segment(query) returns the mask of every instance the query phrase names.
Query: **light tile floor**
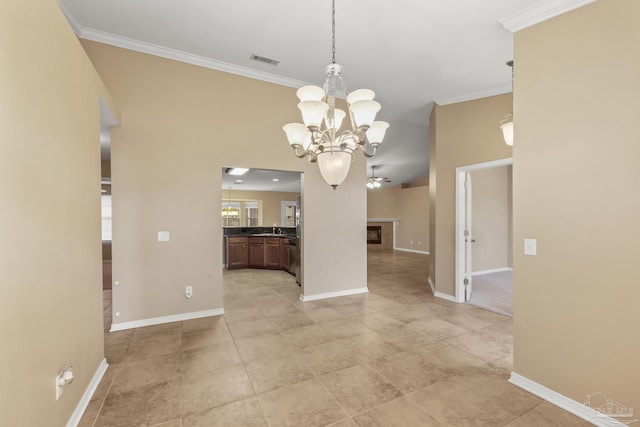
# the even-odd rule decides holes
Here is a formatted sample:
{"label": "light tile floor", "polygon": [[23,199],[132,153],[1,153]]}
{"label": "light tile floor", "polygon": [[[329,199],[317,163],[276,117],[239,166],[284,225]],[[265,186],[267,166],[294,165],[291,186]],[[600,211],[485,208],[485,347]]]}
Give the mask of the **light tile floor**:
{"label": "light tile floor", "polygon": [[[584,426],[591,425],[506,382],[512,365],[512,318],[471,306],[452,303],[433,297],[426,282],[428,259],[422,255],[390,251],[368,253],[368,294],[303,303],[298,300],[299,290],[291,276],[280,271],[238,270],[224,273],[224,316],[180,322],[105,334],[105,353],[110,365],[79,426],[134,426],[177,427],[210,426],[342,426],[542,426]],[[105,323],[110,322],[110,291],[105,291]]]}

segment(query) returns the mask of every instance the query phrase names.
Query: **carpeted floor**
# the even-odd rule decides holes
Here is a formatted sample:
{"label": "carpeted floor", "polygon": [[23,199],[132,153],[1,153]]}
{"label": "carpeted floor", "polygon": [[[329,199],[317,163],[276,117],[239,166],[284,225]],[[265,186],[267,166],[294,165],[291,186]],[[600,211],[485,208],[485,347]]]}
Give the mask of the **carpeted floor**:
{"label": "carpeted floor", "polygon": [[512,271],[500,272],[473,276],[473,289],[471,297],[470,304],[502,314],[513,317],[513,275]]}

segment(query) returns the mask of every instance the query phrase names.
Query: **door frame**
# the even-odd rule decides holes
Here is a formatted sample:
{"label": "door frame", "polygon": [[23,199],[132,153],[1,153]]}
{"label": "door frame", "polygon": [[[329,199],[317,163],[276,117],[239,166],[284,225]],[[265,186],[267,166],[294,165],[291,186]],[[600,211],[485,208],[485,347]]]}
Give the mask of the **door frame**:
{"label": "door frame", "polygon": [[458,167],[456,168],[455,229],[455,301],[461,303],[465,302],[465,291],[464,287],[465,269],[465,238],[464,234],[465,226],[465,215],[467,199],[465,192],[465,178],[466,174],[473,171],[498,167],[513,165],[513,158],[505,158],[497,160],[469,165]]}

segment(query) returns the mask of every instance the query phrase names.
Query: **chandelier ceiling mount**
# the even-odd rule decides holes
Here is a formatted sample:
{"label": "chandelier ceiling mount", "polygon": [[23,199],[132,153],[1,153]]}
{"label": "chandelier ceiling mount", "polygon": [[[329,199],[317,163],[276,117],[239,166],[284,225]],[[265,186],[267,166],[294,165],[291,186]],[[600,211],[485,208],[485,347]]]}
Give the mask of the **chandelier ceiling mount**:
{"label": "chandelier ceiling mount", "polygon": [[[342,183],[348,174],[355,151],[361,151],[366,158],[374,156],[383,139],[389,124],[381,121],[375,121],[375,116],[381,108],[380,104],[374,100],[375,94],[372,90],[366,89],[355,90],[348,95],[341,74],[343,67],[335,62],[335,0],[332,0],[332,63],[324,68],[327,76],[322,88],[313,85],[301,87],[296,93],[299,100],[298,107],[301,112],[304,123],[287,123],[283,128],[291,147],[298,158],[306,158],[311,162],[317,162],[321,173],[326,182],[335,189]],[[346,99],[348,112],[336,107],[336,99]],[[350,129],[340,130],[348,114]]]}

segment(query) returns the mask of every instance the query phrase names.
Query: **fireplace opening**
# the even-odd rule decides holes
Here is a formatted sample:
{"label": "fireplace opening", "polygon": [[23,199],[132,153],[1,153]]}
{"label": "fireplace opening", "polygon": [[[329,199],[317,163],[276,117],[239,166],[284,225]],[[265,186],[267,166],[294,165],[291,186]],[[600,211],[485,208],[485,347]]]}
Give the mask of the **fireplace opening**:
{"label": "fireplace opening", "polygon": [[381,244],[382,242],[381,235],[382,227],[380,226],[367,226],[367,243],[370,244]]}

